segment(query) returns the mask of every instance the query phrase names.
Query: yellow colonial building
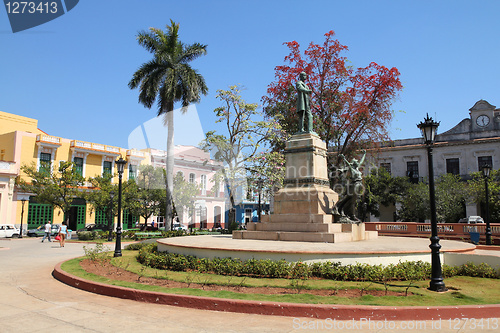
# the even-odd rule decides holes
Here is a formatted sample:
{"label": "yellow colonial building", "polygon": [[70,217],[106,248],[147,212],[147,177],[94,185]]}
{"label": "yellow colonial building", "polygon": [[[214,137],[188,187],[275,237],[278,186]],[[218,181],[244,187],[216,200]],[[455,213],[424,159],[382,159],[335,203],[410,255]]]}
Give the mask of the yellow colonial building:
{"label": "yellow colonial building", "polygon": [[[107,173],[115,175],[112,181],[118,183],[115,161],[121,156],[128,161],[123,176],[123,182],[136,176],[138,165],[149,163],[150,159],[146,152],[94,143],[48,135],[37,127],[37,120],[0,111],[0,224],[11,223],[20,226],[22,218],[24,230],[45,224],[49,220],[55,223],[62,223],[64,216],[62,211],[55,209],[50,205],[37,203],[36,198],[27,194],[19,193],[15,187],[15,180],[16,176],[25,177],[21,170],[22,165],[35,164],[38,168],[42,162],[48,162],[53,166],[58,166],[61,161],[73,161],[81,175],[86,178],[93,177]],[[104,216],[98,212],[93,211],[83,198],[75,198],[70,214],[68,229],[77,230],[90,223],[107,223]],[[123,221],[123,229],[131,228],[137,219],[124,212]],[[90,184],[85,184],[83,190],[88,189]]]}

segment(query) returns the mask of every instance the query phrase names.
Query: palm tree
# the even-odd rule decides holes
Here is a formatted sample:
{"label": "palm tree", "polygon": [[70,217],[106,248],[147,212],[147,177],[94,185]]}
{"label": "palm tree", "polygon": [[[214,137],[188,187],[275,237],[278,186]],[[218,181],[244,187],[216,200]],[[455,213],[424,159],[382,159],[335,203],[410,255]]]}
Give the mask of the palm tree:
{"label": "palm tree", "polygon": [[171,20],[171,25],[166,25],[166,32],[156,28],[149,28],[148,32],[142,31],[138,33],[137,38],[138,43],[154,55],[153,59],[141,65],[135,73],[128,85],[131,89],[140,88],[139,102],[150,109],[157,100],[158,116],[164,115],[164,122],[168,129],[167,142],[166,187],[166,199],[165,229],[170,231],[170,221],[172,221],[172,197],[174,154],[174,120],[173,111],[175,102],[181,102],[182,107],[181,111],[185,113],[190,103],[200,101],[200,94],[206,95],[208,91],[204,78],[188,64],[193,60],[206,53],[206,45],[195,43],[187,46],[181,42],[178,37],[179,25]]}

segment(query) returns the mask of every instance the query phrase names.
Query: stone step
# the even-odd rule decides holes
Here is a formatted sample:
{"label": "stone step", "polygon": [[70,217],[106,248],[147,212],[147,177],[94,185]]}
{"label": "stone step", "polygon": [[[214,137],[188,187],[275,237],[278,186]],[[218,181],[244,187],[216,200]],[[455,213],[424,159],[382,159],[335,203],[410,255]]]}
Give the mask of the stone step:
{"label": "stone step", "polygon": [[[356,241],[354,234],[349,232],[335,233],[311,232],[304,233],[300,232],[272,231],[250,231],[233,231],[233,238],[236,239],[269,240],[278,241],[289,241],[312,242],[319,242],[336,243]],[[364,237],[366,239],[373,239],[377,237],[376,233],[378,232],[368,231]]]}
{"label": "stone step", "polygon": [[247,224],[247,230],[254,231],[285,231],[296,232],[324,232],[329,233],[338,232],[342,232],[342,224],[324,223],[268,223],[262,222],[258,223]]}
{"label": "stone step", "polygon": [[272,214],[270,215],[264,215],[260,218],[262,222],[278,223],[332,223],[333,219],[333,215],[317,214]]}

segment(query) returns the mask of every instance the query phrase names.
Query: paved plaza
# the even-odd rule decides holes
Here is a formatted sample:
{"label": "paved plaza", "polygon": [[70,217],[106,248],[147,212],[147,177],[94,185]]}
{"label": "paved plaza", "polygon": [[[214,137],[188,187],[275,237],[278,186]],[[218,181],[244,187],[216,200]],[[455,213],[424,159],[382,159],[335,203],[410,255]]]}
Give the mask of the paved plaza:
{"label": "paved plaza", "polygon": [[68,286],[54,279],[51,274],[54,266],[58,263],[84,254],[83,244],[67,243],[64,248],[60,248],[58,243],[42,243],[40,238],[24,238],[22,239],[0,239],[0,310],[0,332],[155,332],[314,332],[397,332],[414,331],[417,324],[420,332],[498,332],[498,327],[479,330],[463,320],[451,322],[451,328],[447,322],[377,322],[349,321],[337,322],[312,319],[218,312],[144,303],[93,294]]}

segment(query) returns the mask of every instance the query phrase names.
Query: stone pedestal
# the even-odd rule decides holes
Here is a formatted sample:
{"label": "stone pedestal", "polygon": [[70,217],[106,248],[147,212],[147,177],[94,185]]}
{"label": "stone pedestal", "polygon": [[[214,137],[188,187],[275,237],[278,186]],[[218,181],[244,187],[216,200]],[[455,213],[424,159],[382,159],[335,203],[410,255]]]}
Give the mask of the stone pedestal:
{"label": "stone pedestal", "polygon": [[262,216],[262,223],[247,223],[247,231],[233,231],[233,238],[240,239],[278,240],[285,241],[334,242],[345,242],[376,238],[379,233],[371,231],[365,231],[364,224],[343,224],[333,223],[331,211],[334,205],[338,200],[338,194],[330,189],[329,185],[325,143],[314,133],[295,134],[287,143],[285,148],[286,168],[284,187],[275,194],[274,201],[274,214]]}

